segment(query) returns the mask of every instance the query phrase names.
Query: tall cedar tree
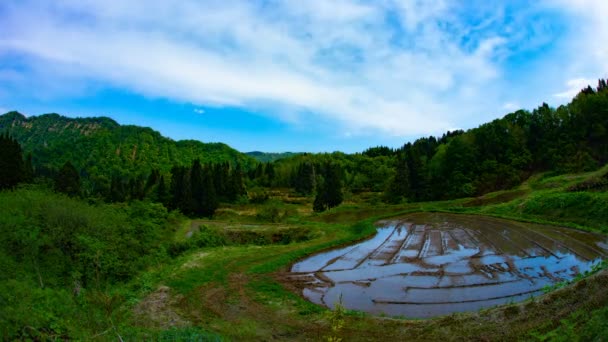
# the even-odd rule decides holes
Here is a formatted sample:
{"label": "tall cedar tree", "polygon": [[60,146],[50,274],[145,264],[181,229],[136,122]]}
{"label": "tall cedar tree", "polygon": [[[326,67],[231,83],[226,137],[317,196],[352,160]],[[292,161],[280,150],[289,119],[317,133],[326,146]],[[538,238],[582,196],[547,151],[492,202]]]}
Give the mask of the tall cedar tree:
{"label": "tall cedar tree", "polygon": [[246,192],[243,180],[243,171],[238,163],[235,168],[230,171],[228,184],[227,185],[227,192],[226,197],[228,201],[233,202],[237,200],[241,196],[246,194]]}
{"label": "tall cedar tree", "polygon": [[401,202],[407,198],[410,194],[409,179],[409,172],[406,155],[402,152],[397,154],[395,168],[396,172],[394,176],[389,184],[389,187],[386,191],[388,201],[392,203],[397,203]]}
{"label": "tall cedar tree", "polygon": [[55,190],[59,192],[64,193],[70,196],[76,196],[80,195],[80,187],[81,187],[79,174],[75,167],[68,161],[67,161],[60,170],[55,177]]}
{"label": "tall cedar tree", "polygon": [[181,208],[185,197],[184,181],[186,172],[186,168],[178,166],[173,166],[171,171],[170,195],[171,199],[169,209],[173,209],[172,210]]}
{"label": "tall cedar tree", "polygon": [[156,188],[154,196],[154,200],[163,204],[167,209],[170,205],[170,199],[168,194],[166,185],[165,180],[163,175],[160,175],[160,177],[158,181],[158,185]]}
{"label": "tall cedar tree", "polygon": [[25,180],[24,164],[21,147],[17,141],[11,138],[8,134],[0,135],[0,190],[9,189],[14,187],[19,183]]}
{"label": "tall cedar tree", "polygon": [[27,183],[31,183],[33,181],[34,177],[34,170],[32,160],[32,154],[30,153],[29,152],[24,162],[23,181]]}
{"label": "tall cedar tree", "polygon": [[204,216],[208,217],[212,216],[218,206],[218,201],[217,196],[213,182],[213,171],[220,173],[221,169],[211,167],[211,166],[202,167],[199,159],[194,160],[190,171],[191,179],[191,214],[198,216]]}
{"label": "tall cedar tree", "polygon": [[309,162],[305,162],[299,164],[297,168],[293,183],[295,191],[299,193],[304,195],[308,195],[312,193],[314,189],[315,185],[315,176],[314,169],[313,165]]}
{"label": "tall cedar tree", "polygon": [[313,210],[318,212],[333,208],[341,204],[343,200],[342,187],[342,170],[339,164],[335,163],[327,163],[323,169],[323,181],[318,183],[316,196],[313,205]]}
{"label": "tall cedar tree", "polygon": [[201,194],[203,195],[200,199],[201,206],[200,215],[207,217],[211,217],[219,206],[219,200],[215,191],[215,187],[213,181],[212,168],[208,165],[203,168],[203,186],[204,192]]}

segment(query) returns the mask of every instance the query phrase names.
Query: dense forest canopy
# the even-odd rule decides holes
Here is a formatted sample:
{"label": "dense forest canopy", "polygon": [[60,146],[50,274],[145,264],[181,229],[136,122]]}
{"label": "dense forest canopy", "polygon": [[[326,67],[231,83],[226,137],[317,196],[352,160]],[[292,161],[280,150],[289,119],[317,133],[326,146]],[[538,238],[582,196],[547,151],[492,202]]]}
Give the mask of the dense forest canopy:
{"label": "dense forest canopy", "polygon": [[34,165],[39,175],[51,176],[56,172],[69,160],[80,173],[83,179],[83,191],[98,192],[107,190],[110,186],[113,176],[125,179],[142,177],[146,178],[152,170],[158,170],[163,174],[167,174],[175,164],[188,165],[198,158],[202,163],[219,162],[227,162],[233,165],[238,164],[245,168],[256,163],[254,159],[239,152],[222,143],[203,143],[192,140],[174,141],[149,128],[118,124],[111,119],[103,117],[91,118],[69,118],[54,114],[47,114],[28,118],[17,112],[11,112],[0,116],[0,132],[7,133],[21,144],[25,154],[31,153]]}

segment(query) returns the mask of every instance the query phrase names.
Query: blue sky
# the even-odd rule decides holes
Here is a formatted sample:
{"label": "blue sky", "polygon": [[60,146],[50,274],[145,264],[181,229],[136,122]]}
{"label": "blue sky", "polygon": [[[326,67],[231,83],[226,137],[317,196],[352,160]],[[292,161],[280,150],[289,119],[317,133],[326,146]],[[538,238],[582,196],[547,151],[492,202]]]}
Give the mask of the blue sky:
{"label": "blue sky", "polygon": [[286,1],[188,0],[172,1],[150,0],[117,1],[97,0],[2,0],[0,10],[0,111],[17,110],[27,115],[55,112],[70,116],[109,116],[121,123],[149,126],[172,138],[224,142],[242,151],[334,151],[357,152],[378,144],[396,147],[421,136],[439,135],[450,129],[473,127],[520,108],[532,109],[544,101],[554,106],[567,102],[582,87],[608,76],[608,0],[477,1],[421,0],[292,0]]}

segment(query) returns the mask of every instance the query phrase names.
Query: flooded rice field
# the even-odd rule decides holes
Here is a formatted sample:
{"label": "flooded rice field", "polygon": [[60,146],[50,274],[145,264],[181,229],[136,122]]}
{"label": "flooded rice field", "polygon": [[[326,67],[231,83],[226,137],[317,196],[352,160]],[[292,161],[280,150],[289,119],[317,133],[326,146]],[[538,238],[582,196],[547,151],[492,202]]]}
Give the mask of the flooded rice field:
{"label": "flooded rice field", "polygon": [[438,213],[417,213],[400,218],[379,222],[378,232],[373,238],[351,246],[314,255],[294,264],[289,277],[303,290],[302,295],[312,302],[333,308],[341,296],[344,307],[369,313],[416,318],[424,318],[464,311],[472,311],[507,303],[517,302],[542,293],[544,288],[564,280],[569,280],[590,269],[608,254],[608,240],[604,236],[571,229],[530,224],[487,217]]}

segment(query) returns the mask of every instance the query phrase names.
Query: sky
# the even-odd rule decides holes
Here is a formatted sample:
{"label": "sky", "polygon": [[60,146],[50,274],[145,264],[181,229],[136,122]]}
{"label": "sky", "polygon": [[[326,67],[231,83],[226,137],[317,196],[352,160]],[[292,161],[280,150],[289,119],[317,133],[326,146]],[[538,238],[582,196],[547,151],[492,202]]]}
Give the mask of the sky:
{"label": "sky", "polygon": [[423,136],[439,136],[448,130],[472,128],[521,108],[531,110],[544,102],[554,107],[568,102],[584,85],[597,85],[597,78],[608,78],[608,0],[495,0],[365,0],[136,0],[126,1],[90,0],[1,0],[0,5],[0,113],[15,109],[28,116],[54,112],[71,117],[108,116],[120,123],[152,127],[170,138],[226,143],[241,151],[359,152],[376,145],[397,147]]}

